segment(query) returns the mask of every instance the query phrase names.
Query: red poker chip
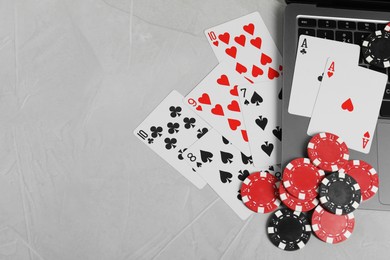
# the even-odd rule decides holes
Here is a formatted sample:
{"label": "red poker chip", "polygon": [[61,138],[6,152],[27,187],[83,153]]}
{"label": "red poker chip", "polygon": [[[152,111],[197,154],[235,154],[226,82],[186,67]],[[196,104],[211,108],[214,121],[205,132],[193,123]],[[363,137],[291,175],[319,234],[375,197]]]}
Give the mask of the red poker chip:
{"label": "red poker chip", "polygon": [[283,184],[287,191],[292,195],[301,200],[310,200],[314,198],[318,195],[318,187],[320,183],[325,175],[324,171],[320,170],[313,165],[308,158],[298,158],[290,162],[286,167],[283,172]]}
{"label": "red poker chip", "polygon": [[348,239],[351,235],[354,229],[355,221],[353,213],[350,213],[346,215],[336,215],[329,212],[325,210],[319,204],[313,213],[312,218],[311,225],[312,223],[312,229],[318,238],[326,243],[335,244],[342,242]]}
{"label": "red poker chip", "polygon": [[335,134],[327,133],[320,133],[312,137],[307,147],[308,155],[313,164],[319,168],[325,171],[333,172],[337,171],[345,165],[349,159],[349,151],[347,146],[343,140]]}
{"label": "red poker chip", "polygon": [[319,203],[320,202],[316,199],[318,198],[311,199],[301,200],[289,194],[282,183],[280,183],[279,186],[279,196],[284,205],[285,205],[289,208],[295,211],[304,212],[310,211],[311,210],[315,208]]}
{"label": "red poker chip", "polygon": [[338,171],[347,174],[354,178],[357,182],[359,184],[363,201],[367,200],[374,196],[377,193],[379,185],[379,180],[378,175],[375,169],[371,165],[364,161],[360,160],[351,160]]}
{"label": "red poker chip", "polygon": [[255,212],[262,213],[268,213],[273,211],[279,207],[280,203],[277,186],[276,184],[278,179],[269,173],[265,172],[256,172],[249,175],[244,181],[241,188],[241,194],[243,203],[251,210]]}

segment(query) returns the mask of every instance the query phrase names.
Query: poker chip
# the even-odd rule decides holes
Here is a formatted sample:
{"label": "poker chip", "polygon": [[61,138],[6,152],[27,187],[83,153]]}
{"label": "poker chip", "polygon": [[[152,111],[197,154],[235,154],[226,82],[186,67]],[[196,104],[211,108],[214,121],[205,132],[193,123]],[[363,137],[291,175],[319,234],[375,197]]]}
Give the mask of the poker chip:
{"label": "poker chip", "polygon": [[308,158],[297,158],[290,162],[286,167],[283,172],[283,184],[287,191],[292,195],[299,199],[304,200],[309,200],[315,198],[318,194],[318,186],[325,174],[324,171],[317,168],[312,164]]}
{"label": "poker chip", "polygon": [[344,215],[352,212],[357,209],[360,204],[361,200],[361,193],[359,184],[352,177],[347,174],[341,172],[337,172],[329,175],[324,178],[321,183],[319,187],[320,202],[325,209],[334,214],[339,215]]}
{"label": "poker chip", "polygon": [[312,229],[318,238],[326,243],[335,244],[342,242],[348,239],[351,235],[354,229],[355,219],[353,213],[350,213],[346,215],[336,215],[328,212],[321,207],[321,205],[318,205],[313,213],[311,221]]}
{"label": "poker chip", "polygon": [[378,30],[368,36],[362,43],[362,53],[364,58],[368,64],[381,68],[386,68],[390,67],[390,23],[388,23],[384,30]]}
{"label": "poker chip", "polygon": [[270,240],[274,245],[281,249],[288,251],[292,251],[300,249],[304,247],[307,243],[310,238],[311,234],[311,227],[307,217],[304,213],[297,211],[293,211],[287,208],[283,208],[278,210],[271,215],[267,225],[267,233]]}
{"label": "poker chip", "polygon": [[379,181],[377,173],[375,169],[371,165],[364,161],[360,160],[350,160],[339,172],[345,173],[349,175],[356,180],[360,187],[362,199],[362,201],[368,200],[376,194],[378,190],[379,185]]}
{"label": "poker chip", "polygon": [[241,194],[243,203],[251,210],[255,212],[262,213],[268,213],[274,211],[280,204],[277,186],[277,178],[269,173],[265,172],[256,172],[249,175],[243,182],[241,189]]}
{"label": "poker chip", "polygon": [[312,137],[307,147],[308,155],[313,164],[319,168],[325,171],[333,172],[337,171],[344,166],[347,162],[349,158],[349,153],[348,148],[344,141],[341,138],[334,134],[328,133],[320,133]]}
{"label": "poker chip", "polygon": [[311,199],[301,200],[289,194],[284,187],[284,186],[281,182],[279,185],[279,196],[283,204],[287,206],[289,208],[296,211],[306,212],[311,210],[315,208],[318,204],[320,202],[316,199],[318,198]]}

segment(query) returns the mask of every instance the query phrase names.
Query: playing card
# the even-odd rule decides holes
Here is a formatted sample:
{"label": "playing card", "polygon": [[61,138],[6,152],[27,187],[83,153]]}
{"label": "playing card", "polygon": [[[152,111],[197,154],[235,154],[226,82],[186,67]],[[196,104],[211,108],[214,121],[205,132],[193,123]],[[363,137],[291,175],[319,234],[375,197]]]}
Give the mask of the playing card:
{"label": "playing card", "polygon": [[206,36],[217,58],[220,62],[228,60],[234,62],[235,66],[235,71],[240,74],[251,83],[259,81],[270,80],[277,78],[281,75],[282,67],[282,58],[270,34],[258,12],[255,12],[242,17],[211,28],[205,31]]}
{"label": "playing card", "polygon": [[191,108],[195,112],[222,135],[228,139],[241,151],[250,156],[250,152],[247,134],[243,120],[239,103],[238,90],[238,84],[246,82],[234,72],[233,64],[229,62],[225,62],[218,65],[185,97],[185,101]]}
{"label": "playing card", "polygon": [[281,177],[280,168],[273,166],[261,168],[255,168],[252,163],[252,158],[246,156],[231,144],[227,139],[222,137],[216,130],[212,129],[185,152],[183,156],[207,182],[215,191],[236,213],[243,220],[249,217],[253,212],[246,207],[241,200],[240,190],[242,182],[249,174],[260,170],[267,171],[279,178]]}
{"label": "playing card", "polygon": [[273,81],[260,82],[245,86],[239,86],[240,105],[248,135],[251,154],[253,158],[253,162],[256,167],[263,167],[269,165],[279,164],[281,159],[281,141],[282,137],[281,118],[282,101],[281,100],[282,80],[281,78]]}
{"label": "playing card", "polygon": [[358,66],[351,67],[349,63],[342,60],[330,57],[325,67],[324,76],[313,112],[308,131],[309,136],[322,132],[330,132],[336,134],[344,140],[349,148],[358,151],[365,153],[369,153],[372,142],[382,100],[388,77],[384,74]]}
{"label": "playing card", "polygon": [[317,95],[320,87],[324,69],[327,59],[331,56],[348,63],[352,66],[357,66],[359,57],[360,47],[357,45],[314,37],[305,35],[301,35],[298,44],[294,74],[288,111],[289,113],[307,117],[311,117]]}
{"label": "playing card", "polygon": [[201,189],[207,184],[184,159],[182,153],[191,145],[204,135],[210,129],[209,125],[198,116],[190,110],[187,106],[183,104],[183,96],[176,91],[172,91],[146,119],[134,130],[134,134],[143,142],[170,164],[180,173],[197,187]]}

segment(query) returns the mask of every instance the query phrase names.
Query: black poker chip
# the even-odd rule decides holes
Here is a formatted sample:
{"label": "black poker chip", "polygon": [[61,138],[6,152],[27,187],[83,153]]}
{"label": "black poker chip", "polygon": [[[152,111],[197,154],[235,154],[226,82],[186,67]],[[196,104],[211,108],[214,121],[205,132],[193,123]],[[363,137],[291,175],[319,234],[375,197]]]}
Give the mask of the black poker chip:
{"label": "black poker chip", "polygon": [[381,68],[386,68],[390,67],[390,22],[383,30],[378,30],[371,34],[363,41],[362,46],[362,53],[364,58],[368,64]]}
{"label": "black poker chip", "polygon": [[311,226],[307,217],[304,213],[297,211],[293,211],[287,208],[281,208],[272,214],[269,219],[267,226],[267,233],[270,240],[274,245],[283,250],[288,251],[293,251],[298,250],[304,247],[307,243],[310,238],[311,234]]}
{"label": "black poker chip", "polygon": [[356,180],[347,174],[340,172],[335,172],[325,177],[320,184],[319,189],[320,202],[325,209],[330,212],[337,215],[345,215],[350,213],[357,209],[360,204],[361,200],[361,192],[360,187]]}

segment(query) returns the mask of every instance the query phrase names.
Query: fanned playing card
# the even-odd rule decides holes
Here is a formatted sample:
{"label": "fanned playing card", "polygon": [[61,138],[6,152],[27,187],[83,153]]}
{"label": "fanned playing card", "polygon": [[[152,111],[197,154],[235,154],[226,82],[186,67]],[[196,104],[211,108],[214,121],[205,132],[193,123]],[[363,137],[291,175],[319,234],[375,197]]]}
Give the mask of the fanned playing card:
{"label": "fanned playing card", "polygon": [[243,180],[251,173],[261,170],[269,172],[279,178],[281,174],[280,170],[277,166],[273,166],[261,168],[254,168],[251,157],[247,157],[230,143],[227,139],[222,137],[216,130],[212,129],[185,152],[183,156],[207,182],[215,191],[236,213],[243,220],[249,217],[253,212],[246,207],[241,200],[240,190]]}
{"label": "fanned playing card", "polygon": [[270,81],[260,82],[245,86],[239,86],[240,90],[239,92],[241,109],[244,118],[245,124],[248,134],[249,142],[254,165],[257,167],[262,167],[270,165],[279,164],[281,159],[281,142],[282,138],[281,115],[282,102],[281,98],[282,82],[281,78],[274,81]]}
{"label": "fanned playing card", "polygon": [[230,61],[235,63],[235,71],[251,83],[266,80],[272,80],[280,77],[282,69],[282,57],[262,19],[258,12],[255,12],[239,18],[211,28],[205,31],[206,36],[217,58],[220,62],[225,61]]}
{"label": "fanned playing card", "polygon": [[341,59],[330,57],[325,67],[324,76],[314,108],[308,131],[309,136],[322,132],[330,132],[335,134],[342,138],[350,149],[366,153],[370,151],[381,104],[388,77],[384,74],[358,66],[351,67],[349,63]]}
{"label": "fanned playing card", "polygon": [[234,72],[233,63],[225,62],[218,65],[185,97],[185,101],[191,108],[195,112],[207,122],[222,135],[228,139],[241,151],[247,155],[250,155],[247,132],[243,120],[239,103],[238,90],[238,84],[246,82]]}
{"label": "fanned playing card", "polygon": [[299,39],[296,58],[294,73],[288,110],[289,113],[307,117],[311,117],[314,106],[321,83],[323,77],[323,73],[327,60],[330,56],[342,59],[351,66],[357,66],[359,57],[360,49],[358,45],[331,40],[324,39],[305,35],[301,35]]}
{"label": "fanned playing card", "polygon": [[183,96],[176,91],[172,91],[146,119],[134,130],[134,134],[143,142],[170,164],[180,173],[197,187],[201,189],[207,184],[184,159],[183,154],[187,149],[191,145],[208,132],[210,126],[188,108],[183,102]]}

